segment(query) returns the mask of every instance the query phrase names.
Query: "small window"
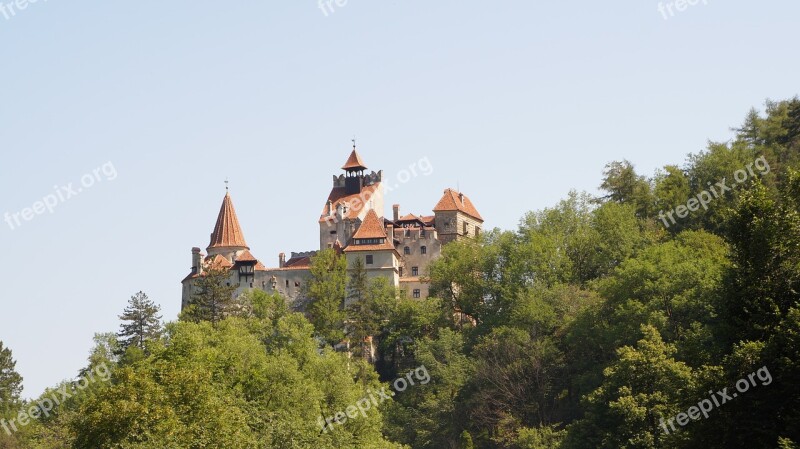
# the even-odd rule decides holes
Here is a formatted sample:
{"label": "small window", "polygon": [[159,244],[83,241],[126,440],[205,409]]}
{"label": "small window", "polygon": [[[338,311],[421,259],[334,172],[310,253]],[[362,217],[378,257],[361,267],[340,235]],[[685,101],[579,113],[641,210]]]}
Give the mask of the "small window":
{"label": "small window", "polygon": [[419,274],[419,272],[418,267],[414,266],[416,267],[412,267],[412,276],[418,276]]}
{"label": "small window", "polygon": [[289,286],[289,282],[288,278],[285,282],[286,287],[288,288]]}
{"label": "small window", "polygon": [[420,231],[420,236],[422,237],[426,236],[426,231],[424,227],[422,227]]}
{"label": "small window", "polygon": [[413,292],[413,297],[415,298],[419,298],[421,297],[421,293],[420,289],[414,289]]}
{"label": "small window", "polygon": [[464,235],[468,235],[468,224],[469,223],[465,222],[463,224],[463,233]]}
{"label": "small window", "polygon": [[411,253],[410,247],[406,246],[405,248],[404,246],[404,254],[406,255],[410,255]]}
{"label": "small window", "polygon": [[475,235],[477,236],[481,233],[481,229],[480,227],[476,227],[475,230]]}
{"label": "small window", "polygon": [[372,265],[373,263],[373,255],[366,255],[366,264],[368,265]]}
{"label": "small window", "polygon": [[427,247],[425,246],[421,246],[420,250],[421,252],[421,254],[427,254]]}
{"label": "small window", "polygon": [[406,229],[405,232],[405,237],[410,237],[411,235],[411,233],[410,229]]}
{"label": "small window", "polygon": [[329,232],[331,233],[329,234],[334,235],[338,233],[336,232],[338,231],[334,230]]}

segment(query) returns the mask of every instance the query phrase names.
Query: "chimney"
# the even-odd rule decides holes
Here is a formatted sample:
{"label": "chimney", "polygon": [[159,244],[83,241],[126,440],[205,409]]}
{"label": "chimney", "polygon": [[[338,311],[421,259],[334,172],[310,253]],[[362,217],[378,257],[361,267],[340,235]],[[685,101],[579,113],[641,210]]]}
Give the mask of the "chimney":
{"label": "chimney", "polygon": [[387,229],[388,243],[394,245],[394,225],[390,223],[390,224],[387,225]]}
{"label": "chimney", "polygon": [[393,219],[396,223],[399,219],[399,209],[400,205],[399,204],[395,204],[391,207],[393,207]]}
{"label": "chimney", "polygon": [[279,252],[279,268],[283,268],[285,265],[285,253],[281,252],[280,254]]}
{"label": "chimney", "polygon": [[201,249],[197,247],[192,247],[192,272],[196,274],[201,272],[202,265],[201,262],[202,258],[201,257]]}

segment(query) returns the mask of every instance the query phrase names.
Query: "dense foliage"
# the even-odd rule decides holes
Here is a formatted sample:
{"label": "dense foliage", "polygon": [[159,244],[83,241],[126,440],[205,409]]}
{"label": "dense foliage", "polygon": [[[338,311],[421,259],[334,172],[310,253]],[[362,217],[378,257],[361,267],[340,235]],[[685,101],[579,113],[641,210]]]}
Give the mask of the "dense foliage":
{"label": "dense foliage", "polygon": [[[119,357],[115,338],[99,338],[90,363],[113,365],[112,381],[60,406],[58,415],[35,421],[14,436],[27,448],[362,448],[409,447],[417,449],[676,448],[797,448],[800,441],[800,235],[800,99],[767,103],[765,115],[751,110],[731,143],[710,143],[707,151],[690,156],[684,166],[670,165],[650,177],[639,174],[628,160],[607,165],[599,199],[574,192],[554,207],[524,215],[517,230],[487,232],[478,239],[449,243],[428,271],[432,297],[422,301],[405,298],[380,281],[369,281],[357,266],[349,280],[343,259],[332,251],[323,251],[314,258],[307,316],[289,311],[282,298],[254,291],[240,298],[240,313],[221,314],[230,307],[210,277],[197,299],[216,311],[193,310],[138,352],[134,344]],[[333,415],[422,366],[431,381],[410,386],[365,414],[326,431],[317,420]],[[720,402],[702,415],[691,411],[711,401]],[[749,385],[746,392],[737,389],[742,381]]]}

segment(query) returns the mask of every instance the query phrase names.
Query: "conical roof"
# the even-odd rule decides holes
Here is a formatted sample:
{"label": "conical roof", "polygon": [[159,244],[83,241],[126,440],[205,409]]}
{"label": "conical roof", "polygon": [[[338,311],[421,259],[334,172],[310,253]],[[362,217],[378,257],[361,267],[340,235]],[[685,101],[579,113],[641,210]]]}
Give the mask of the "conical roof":
{"label": "conical roof", "polygon": [[360,156],[357,152],[355,148],[354,148],[345,164],[342,168],[344,170],[366,170],[367,168],[364,163]]}
{"label": "conical roof", "polygon": [[211,240],[208,248],[241,247],[249,249],[246,243],[229,193],[230,192],[226,192],[213,233],[211,235]]}

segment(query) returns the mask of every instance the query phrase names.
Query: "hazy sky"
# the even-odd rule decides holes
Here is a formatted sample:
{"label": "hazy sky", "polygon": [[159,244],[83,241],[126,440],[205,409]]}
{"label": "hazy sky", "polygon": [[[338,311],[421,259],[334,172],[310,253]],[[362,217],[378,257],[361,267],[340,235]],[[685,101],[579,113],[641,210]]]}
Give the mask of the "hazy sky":
{"label": "hazy sky", "polygon": [[189,272],[191,246],[207,247],[228,177],[235,205],[251,251],[269,266],[276,266],[278,252],[313,250],[318,246],[318,217],[335,175],[347,157],[354,134],[366,164],[394,181],[409,166],[426,158],[434,169],[392,190],[386,206],[399,201],[404,212],[429,213],[446,187],[460,186],[487,220],[486,227],[514,228],[524,212],[552,206],[572,189],[596,192],[605,163],[627,157],[644,175],[704,148],[708,140],[728,141],[750,108],[799,94],[800,66],[796,50],[799,1],[703,0],[682,10],[651,0],[562,2],[433,0],[374,1],[350,0],[323,12],[316,0],[242,2],[172,1],[101,2],[41,0],[22,9],[0,0],[0,152],[0,214],[11,221],[0,223],[2,291],[0,339],[13,350],[29,397],[76,373],[86,362],[94,333],[118,330],[118,317],[130,296],[141,289],[162,306],[165,320],[174,320],[180,308],[180,280]]}

